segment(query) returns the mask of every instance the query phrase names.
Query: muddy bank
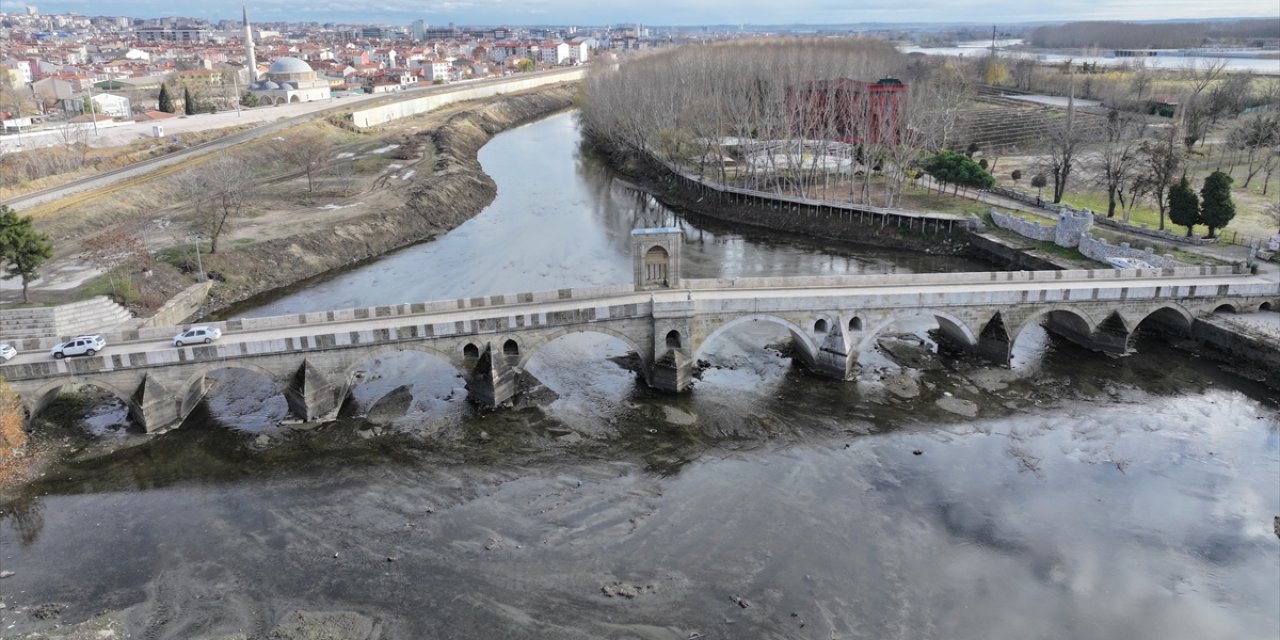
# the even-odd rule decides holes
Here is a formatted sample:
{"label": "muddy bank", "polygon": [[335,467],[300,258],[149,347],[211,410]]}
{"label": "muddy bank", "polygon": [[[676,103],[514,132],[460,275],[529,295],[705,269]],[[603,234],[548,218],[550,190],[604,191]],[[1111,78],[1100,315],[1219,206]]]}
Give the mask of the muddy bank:
{"label": "muddy bank", "polygon": [[775,209],[733,202],[722,202],[713,196],[696,190],[689,182],[675,175],[652,159],[588,140],[590,147],[616,171],[640,188],[648,192],[664,205],[694,219],[703,218],[812,238],[886,248],[913,250],[938,255],[967,255],[971,253],[968,233],[959,228],[942,232],[911,230],[831,216],[800,213],[782,215]]}
{"label": "muddy bank", "polygon": [[494,99],[452,115],[442,126],[412,134],[412,140],[434,150],[434,163],[430,171],[418,171],[403,206],[372,212],[332,225],[289,236],[226,249],[204,259],[204,268],[220,277],[201,313],[207,314],[263,293],[284,287],[438,236],[451,230],[482,211],[495,198],[496,186],[477,161],[475,153],[497,133],[570,107],[577,88],[570,86]]}

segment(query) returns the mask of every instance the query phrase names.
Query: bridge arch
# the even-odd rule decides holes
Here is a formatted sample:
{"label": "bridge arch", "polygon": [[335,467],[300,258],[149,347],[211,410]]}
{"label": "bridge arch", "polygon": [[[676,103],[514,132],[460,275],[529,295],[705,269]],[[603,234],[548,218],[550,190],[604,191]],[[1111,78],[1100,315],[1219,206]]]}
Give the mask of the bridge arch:
{"label": "bridge arch", "polygon": [[1066,325],[1084,336],[1091,336],[1098,323],[1086,312],[1078,308],[1064,305],[1054,305],[1044,308],[1038,308],[1015,327],[1007,325],[1011,345],[1015,344],[1019,338],[1029,326],[1042,324],[1043,320],[1050,319]]}
{"label": "bridge arch", "polygon": [[1259,311],[1269,311],[1273,310],[1273,304],[1269,301],[1263,301],[1259,306]]}
{"label": "bridge arch", "polygon": [[786,319],[776,316],[764,314],[753,314],[735,318],[719,326],[699,342],[693,350],[693,357],[696,361],[701,354],[704,347],[721,334],[739,325],[750,322],[763,321],[770,322],[781,326],[789,331],[793,338],[800,341],[800,346],[809,357],[818,352],[819,347],[813,338],[811,332]]}
{"label": "bridge arch", "polygon": [[626,344],[628,348],[635,352],[647,368],[652,362],[652,349],[642,349],[630,336],[610,328],[593,324],[581,327],[568,327],[548,333],[535,340],[531,339],[525,342],[525,347],[521,350],[517,366],[522,369],[534,355],[544,347],[554,341],[564,336],[576,333],[596,333],[616,338]]}
{"label": "bridge arch", "polygon": [[914,311],[895,313],[865,331],[865,335],[858,342],[857,351],[861,352],[873,345],[880,334],[893,325],[903,320],[924,317],[932,317],[938,324],[940,329],[945,336],[965,347],[972,347],[978,344],[978,335],[966,322],[947,312],[928,308]]}
{"label": "bridge arch", "polygon": [[138,409],[132,398],[133,392],[125,392],[108,382],[76,376],[68,379],[56,380],[43,385],[33,394],[24,394],[20,397],[27,414],[28,422],[32,420],[52,402],[64,387],[73,387],[90,386],[110,393],[121,400],[128,407],[131,417]]}
{"label": "bridge arch", "polygon": [[238,369],[250,371],[260,374],[272,382],[277,392],[281,393],[289,381],[281,380],[278,372],[272,371],[254,363],[236,360],[238,361],[213,361],[201,366],[182,383],[180,389],[171,389],[171,391],[184,394],[196,384],[201,382],[206,375],[222,370],[231,370]]}
{"label": "bridge arch", "polygon": [[[419,342],[409,342],[381,346],[375,349],[364,352],[342,371],[341,376],[334,381],[352,381],[354,374],[370,361],[390,353],[405,352],[419,352],[440,360],[446,363],[461,376],[465,376],[468,372],[464,366],[460,363],[458,357],[452,357],[441,349]],[[458,354],[462,353],[461,344],[458,349]],[[469,341],[465,344],[472,344],[479,341]]]}
{"label": "bridge arch", "polygon": [[1186,308],[1176,304],[1164,304],[1142,315],[1134,325],[1133,330],[1149,319],[1167,318],[1172,319],[1177,319],[1189,331],[1195,319],[1194,314]]}

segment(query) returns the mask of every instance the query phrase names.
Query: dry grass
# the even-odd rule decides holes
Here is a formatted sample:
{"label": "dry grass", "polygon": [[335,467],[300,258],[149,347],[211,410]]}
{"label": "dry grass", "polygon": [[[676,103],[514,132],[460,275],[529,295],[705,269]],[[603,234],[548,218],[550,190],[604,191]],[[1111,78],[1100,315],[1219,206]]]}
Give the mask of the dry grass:
{"label": "dry grass", "polygon": [[27,435],[23,429],[24,415],[23,409],[16,393],[12,391],[4,380],[0,378],[0,461],[8,459],[14,451],[24,446],[27,441]]}

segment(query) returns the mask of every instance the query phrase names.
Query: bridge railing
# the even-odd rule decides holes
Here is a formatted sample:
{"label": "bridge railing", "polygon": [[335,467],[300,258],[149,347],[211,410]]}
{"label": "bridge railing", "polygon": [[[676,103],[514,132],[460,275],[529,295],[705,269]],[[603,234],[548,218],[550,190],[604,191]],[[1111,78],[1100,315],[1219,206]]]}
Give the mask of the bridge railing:
{"label": "bridge railing", "polygon": [[[1249,273],[1240,266],[1199,266],[1180,268],[930,273],[836,276],[697,279],[686,279],[681,282],[688,290],[733,289],[785,289],[839,287],[903,287],[956,284],[1058,282],[1125,279],[1165,279],[1169,278],[1243,276]],[[464,310],[546,303],[571,300],[589,300],[636,294],[633,283],[593,287],[569,288],[546,291],[495,295],[426,302],[385,305],[201,323],[217,327],[228,333],[248,332],[396,317],[435,314]],[[178,326],[147,328],[103,334],[109,344],[138,341],[167,340],[180,331]],[[48,350],[66,337],[15,339],[20,352]],[[197,323],[184,323],[182,328]]]}
{"label": "bridge railing", "polygon": [[1249,275],[1245,268],[1235,265],[1222,266],[1201,266],[1178,268],[1029,271],[973,272],[795,277],[759,277],[681,280],[685,288],[696,290],[746,288],[772,289],[777,288],[874,287],[892,286],[901,287],[959,284],[1034,282],[1059,282],[1101,280],[1239,276]]}
{"label": "bridge railing", "polygon": [[[536,292],[516,293],[423,302],[348,308],[336,310],[234,319],[225,321],[186,323],[180,325],[155,327],[102,334],[109,344],[123,342],[161,340],[172,338],[183,328],[198,324],[217,327],[224,332],[256,331],[394,317],[430,314],[481,308],[544,303],[568,300],[607,298],[636,292],[633,284],[569,288]],[[15,340],[20,351],[48,350],[66,338],[66,336],[21,339]]]}

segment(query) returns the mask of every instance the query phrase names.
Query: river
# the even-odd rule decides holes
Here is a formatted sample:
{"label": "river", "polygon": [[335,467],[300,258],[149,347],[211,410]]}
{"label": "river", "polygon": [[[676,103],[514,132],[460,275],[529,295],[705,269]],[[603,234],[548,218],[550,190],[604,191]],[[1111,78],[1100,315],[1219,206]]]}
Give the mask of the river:
{"label": "river", "polygon": [[[1265,638],[1280,628],[1280,544],[1272,524],[1280,509],[1280,407],[1275,392],[1144,335],[1135,353],[1121,359],[1083,351],[1035,330],[1018,339],[1011,369],[933,354],[924,325],[905,323],[862,361],[864,375],[849,384],[815,378],[790,364],[781,333],[751,324],[707,346],[706,367],[691,394],[673,397],[650,391],[616,361],[626,347],[612,338],[583,334],[559,339],[530,359],[528,387],[513,410],[481,414],[465,403],[462,382],[447,365],[421,354],[392,355],[369,363],[342,420],[309,430],[280,428],[284,400],[252,375],[223,375],[208,400],[181,428],[151,439],[121,432],[106,410],[67,418],[98,434],[5,507],[0,527],[0,581],[0,636],[18,637],[56,618],[102,637],[193,638],[939,638]],[[481,151],[481,161],[500,186],[493,206],[445,236],[238,312],[250,315],[627,281],[627,234],[636,220],[685,226],[690,276],[988,269],[981,263],[767,237],[680,217],[621,184],[580,148],[571,115],[564,113],[500,135]]]}
{"label": "river", "polygon": [[[1209,64],[1223,64],[1226,71],[1273,76],[1280,76],[1280,58],[1272,57],[1258,58],[1167,55],[1140,57],[1107,57],[1096,52],[1072,53],[1015,49],[1007,50],[1003,47],[1021,44],[1020,39],[997,43],[998,55],[1007,59],[1028,59],[1047,64],[1070,62],[1077,64],[1091,64],[1106,67],[1136,67],[1140,65],[1148,68],[1175,71],[1201,68]],[[976,58],[990,55],[989,42],[972,41],[949,47],[928,47],[910,46],[900,47],[903,52],[957,57]]]}

